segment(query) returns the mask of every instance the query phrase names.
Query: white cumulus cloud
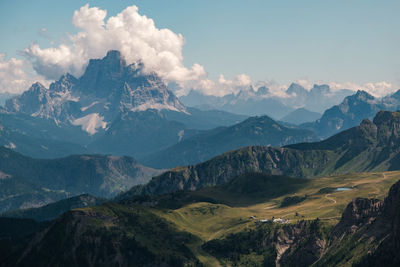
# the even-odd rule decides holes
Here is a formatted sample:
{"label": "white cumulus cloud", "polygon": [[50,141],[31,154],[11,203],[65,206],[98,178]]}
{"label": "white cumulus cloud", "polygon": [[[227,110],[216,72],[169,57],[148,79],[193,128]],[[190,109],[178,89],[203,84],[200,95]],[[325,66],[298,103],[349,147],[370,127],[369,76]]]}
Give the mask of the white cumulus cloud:
{"label": "white cumulus cloud", "polygon": [[199,78],[206,75],[204,68],[200,64],[195,64],[190,68],[186,68],[183,64],[182,48],[184,44],[184,37],[168,29],[158,29],[153,20],[140,14],[136,6],[129,6],[120,13],[107,19],[107,11],[96,7],[91,7],[87,4],[74,12],[72,24],[80,30],[77,34],[69,35],[69,42],[61,44],[57,47],[42,48],[37,44],[31,44],[29,48],[25,48],[25,53],[32,63],[37,73],[42,75],[49,79],[55,79],[67,72],[79,77],[83,72],[89,60],[93,58],[103,58],[108,50],[119,50],[127,62],[131,63],[141,60],[148,71],[154,71],[166,80],[181,83]]}
{"label": "white cumulus cloud", "polygon": [[29,63],[19,59],[14,58],[6,59],[6,55],[4,53],[0,53],[0,93],[10,93],[17,94],[22,92],[28,89],[33,82],[38,81],[45,83],[42,77],[36,76],[26,71],[29,69]]}
{"label": "white cumulus cloud", "polygon": [[379,82],[370,82],[362,84],[353,83],[351,82],[341,83],[337,83],[333,82],[327,83],[333,90],[341,89],[346,88],[344,89],[349,89],[355,91],[359,90],[363,90],[377,97],[382,97],[392,93],[400,88],[396,88],[393,84],[383,81]]}
{"label": "white cumulus cloud", "polygon": [[186,95],[191,89],[202,92],[203,94],[207,95],[222,96],[233,93],[236,94],[241,90],[248,90],[252,83],[250,76],[243,74],[238,75],[232,79],[226,79],[224,75],[220,74],[217,81],[206,78],[195,80],[191,82],[186,84],[185,87],[181,88],[176,92],[178,96],[182,95]]}

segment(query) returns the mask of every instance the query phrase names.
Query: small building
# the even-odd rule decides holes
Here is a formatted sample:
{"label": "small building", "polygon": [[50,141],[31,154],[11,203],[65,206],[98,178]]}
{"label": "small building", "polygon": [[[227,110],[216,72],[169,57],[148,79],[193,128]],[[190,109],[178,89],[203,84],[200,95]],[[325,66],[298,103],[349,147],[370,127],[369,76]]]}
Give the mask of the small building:
{"label": "small building", "polygon": [[290,223],[290,220],[286,219],[278,218],[274,219],[273,220],[274,223],[278,223],[285,224]]}

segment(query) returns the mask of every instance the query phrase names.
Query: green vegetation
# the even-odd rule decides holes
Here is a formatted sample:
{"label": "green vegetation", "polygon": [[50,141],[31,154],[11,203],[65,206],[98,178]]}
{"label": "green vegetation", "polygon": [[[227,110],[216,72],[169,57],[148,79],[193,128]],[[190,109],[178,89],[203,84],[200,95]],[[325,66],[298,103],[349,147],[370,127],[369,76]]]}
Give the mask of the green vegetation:
{"label": "green vegetation", "polygon": [[308,197],[306,196],[288,196],[283,199],[280,206],[283,207],[285,207],[297,204],[303,201]]}
{"label": "green vegetation", "polygon": [[[195,191],[183,191],[161,196],[140,196],[118,203],[108,203],[93,207],[77,209],[62,215],[28,251],[20,246],[11,246],[10,255],[26,255],[23,260],[27,262],[40,262],[44,257],[53,265],[64,266],[68,265],[111,264],[113,255],[124,255],[122,260],[129,263],[135,259],[138,264],[158,264],[163,262],[173,266],[180,264],[187,266],[203,265],[208,266],[272,266],[278,256],[281,266],[292,266],[301,262],[304,266],[317,260],[327,244],[332,227],[337,224],[347,204],[354,198],[363,197],[383,199],[387,194],[388,188],[400,178],[400,172],[385,172],[383,173],[358,173],[312,179],[302,179],[254,173],[239,176],[224,184]],[[333,250],[323,259],[325,263],[342,262],[341,250]],[[348,241],[345,248],[353,250],[351,255],[364,255],[365,247],[355,247],[353,242]],[[271,223],[272,218],[290,219],[290,224]],[[340,187],[353,188],[346,191],[336,191]],[[288,201],[291,205],[281,205]],[[11,257],[9,262],[16,258]]]}
{"label": "green vegetation", "polygon": [[221,260],[221,261],[224,266],[228,265],[233,266],[275,266],[275,261],[277,254],[275,247],[271,244],[267,244],[263,241],[267,239],[272,239],[274,234],[279,227],[271,223],[264,223],[253,229],[245,230],[245,231],[233,234],[229,234],[225,239],[215,239],[205,243],[202,247],[207,252]]}
{"label": "green vegetation", "polygon": [[[239,198],[236,193],[222,190],[228,188],[230,184],[207,188],[192,192],[183,192],[176,194],[161,196],[157,205],[162,209],[156,209],[152,211],[177,225],[181,230],[188,231],[200,237],[204,240],[208,240],[216,238],[254,226],[255,222],[262,219],[281,218],[288,219],[294,222],[301,220],[313,220],[317,218],[329,225],[333,225],[338,222],[345,207],[353,199],[359,197],[383,199],[387,194],[389,187],[400,179],[400,172],[372,173],[355,173],[307,180],[299,179],[295,193],[284,185],[293,178],[288,178],[258,174],[254,176],[256,180],[264,177],[270,183],[275,183],[274,187],[259,187],[259,192],[242,193]],[[294,205],[282,207],[281,203],[286,197],[301,196],[308,196],[301,202]],[[341,187],[349,187],[355,189],[346,191],[333,191],[329,193],[321,192],[323,188],[338,188]],[[280,193],[268,193],[279,187]],[[166,208],[169,200],[172,205],[172,210]],[[208,199],[211,201],[201,202],[196,202],[200,199]],[[247,178],[250,185],[252,181],[250,174]],[[232,184],[236,183],[236,179],[232,179]],[[249,219],[253,215],[257,220]],[[153,201],[157,202],[156,196]],[[240,176],[239,181],[244,177]]]}
{"label": "green vegetation", "polygon": [[13,265],[17,259],[22,266],[34,262],[39,266],[112,266],[116,265],[139,266],[155,266],[163,264],[167,266],[197,266],[201,265],[189,248],[190,244],[198,242],[197,238],[190,234],[176,230],[173,225],[140,206],[124,206],[113,203],[109,203],[97,207],[80,209],[66,213],[47,229],[41,238],[33,240],[32,247],[27,247],[20,252],[21,258],[9,258],[6,264]]}

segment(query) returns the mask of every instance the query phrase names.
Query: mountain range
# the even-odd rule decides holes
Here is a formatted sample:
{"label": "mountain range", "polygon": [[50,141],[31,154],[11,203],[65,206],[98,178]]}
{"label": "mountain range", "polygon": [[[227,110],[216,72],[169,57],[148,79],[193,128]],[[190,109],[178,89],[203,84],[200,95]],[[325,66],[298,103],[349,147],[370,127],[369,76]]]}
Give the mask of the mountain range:
{"label": "mountain range", "polygon": [[147,184],[134,187],[120,198],[128,197],[134,195],[157,195],[182,190],[195,190],[207,186],[225,183],[235,176],[250,172],[259,172],[303,178],[315,177],[339,173],[371,171],[400,170],[400,112],[380,111],[375,117],[373,121],[366,119],[359,126],[349,129],[320,142],[295,144],[279,148],[267,146],[252,146],[225,153],[200,164],[174,168],[154,178]]}
{"label": "mountain range", "polygon": [[[64,157],[69,155],[94,153],[132,156],[147,164],[160,168],[168,168],[180,165],[195,164],[227,151],[250,145],[263,145],[280,146],[300,142],[322,139],[357,125],[365,118],[372,119],[379,110],[397,110],[400,106],[400,98],[398,93],[382,98],[376,98],[362,90],[351,96],[349,90],[332,90],[326,85],[315,85],[309,90],[293,82],[285,92],[287,96],[279,101],[273,97],[267,87],[245,90],[236,95],[229,95],[222,98],[205,96],[194,90],[188,96],[178,99],[157,74],[145,72],[141,61],[128,65],[118,51],[109,51],[103,59],[91,59],[83,75],[79,78],[66,74],[46,88],[37,82],[21,95],[8,99],[4,107],[0,109],[0,144],[31,157],[42,158]],[[229,106],[245,110],[254,109],[252,114],[269,113],[261,110],[267,108],[283,114],[272,114],[284,121],[275,121],[265,117],[255,117],[248,120],[246,115],[237,115],[227,111],[243,113],[239,110],[230,110]],[[183,104],[201,103],[210,98],[215,102],[213,106],[224,110],[200,110]],[[312,105],[316,103],[335,104],[345,95],[343,102],[326,110],[321,117],[311,109],[321,111]],[[293,110],[297,106],[307,107]]]}
{"label": "mountain range", "polygon": [[228,151],[251,145],[280,146],[302,142],[313,141],[317,140],[316,136],[312,131],[293,127],[287,127],[280,124],[267,116],[253,117],[247,119],[240,123],[227,127],[219,127],[212,130],[205,131],[204,133],[195,135],[184,140],[168,148],[155,153],[139,160],[146,165],[156,168],[174,168],[172,167],[192,164],[196,164]]}
{"label": "mountain range", "polygon": [[10,147],[29,156],[51,158],[73,154],[86,153],[98,153],[119,155],[142,156],[168,147],[201,131],[220,126],[227,126],[242,121],[246,116],[237,115],[221,111],[203,111],[192,108],[186,108],[170,90],[158,75],[154,73],[146,73],[141,62],[128,65],[118,51],[109,51],[103,59],[91,59],[83,75],[79,79],[67,73],[47,88],[39,83],[35,83],[21,95],[8,99],[4,107],[0,111],[0,144]]}
{"label": "mountain range", "polygon": [[180,101],[187,106],[196,107],[202,109],[217,109],[239,114],[243,114],[251,116],[258,115],[267,115],[275,119],[281,119],[296,109],[301,108],[305,108],[314,112],[321,113],[332,106],[338,104],[345,97],[353,94],[353,91],[345,89],[337,90],[332,90],[329,86],[324,84],[320,85],[314,85],[309,91],[299,84],[293,83],[286,89],[283,96],[278,94],[274,94],[268,87],[261,86],[256,89],[252,86],[246,89],[241,90],[236,94],[229,94],[221,97],[202,94],[201,92],[192,90],[186,95],[180,97]]}
{"label": "mountain range", "polygon": [[357,91],[356,94],[346,97],[343,102],[328,109],[323,113],[322,117],[314,122],[301,125],[301,127],[311,129],[320,137],[325,138],[334,134],[352,127],[360,123],[365,118],[371,119],[381,110],[395,111],[400,109],[400,90],[395,93],[382,98],[377,98],[364,91]]}

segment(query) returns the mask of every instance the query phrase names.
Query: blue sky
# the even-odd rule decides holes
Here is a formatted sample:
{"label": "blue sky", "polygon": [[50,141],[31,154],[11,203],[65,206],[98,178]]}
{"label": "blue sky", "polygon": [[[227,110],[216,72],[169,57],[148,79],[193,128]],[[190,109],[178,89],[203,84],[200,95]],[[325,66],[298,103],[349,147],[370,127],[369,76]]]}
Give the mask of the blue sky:
{"label": "blue sky", "polygon": [[[19,52],[29,46],[31,42],[37,42],[43,49],[66,41],[68,33],[74,33],[78,31],[71,22],[73,12],[87,3],[108,11],[107,16],[114,16],[128,6],[137,4],[140,14],[153,19],[158,28],[167,28],[184,36],[185,42],[183,49],[184,65],[189,67],[198,62],[203,66],[211,79],[216,79],[220,73],[230,78],[242,73],[249,75],[253,81],[273,79],[280,83],[287,83],[300,79],[307,79],[311,81],[353,82],[358,84],[385,81],[399,86],[400,82],[400,1],[340,1],[284,1],[237,1],[233,0],[207,1],[154,1],[150,0],[138,1],[63,1],[39,0],[33,1],[11,0],[1,0],[0,5],[0,34],[2,38],[0,45],[0,53],[6,53],[7,57],[24,58]],[[39,34],[41,28],[46,28],[47,32],[43,35]]]}

